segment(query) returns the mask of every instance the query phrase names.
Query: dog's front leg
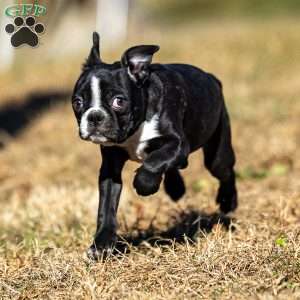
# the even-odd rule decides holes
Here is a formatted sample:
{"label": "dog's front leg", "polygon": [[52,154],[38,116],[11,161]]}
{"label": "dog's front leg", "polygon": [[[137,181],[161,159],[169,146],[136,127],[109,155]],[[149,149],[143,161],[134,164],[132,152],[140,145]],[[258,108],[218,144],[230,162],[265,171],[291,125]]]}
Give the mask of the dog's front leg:
{"label": "dog's front leg", "polygon": [[125,163],[128,158],[128,156],[126,152],[120,148],[114,147],[101,147],[102,159],[102,164],[99,176],[99,204],[97,222],[97,229],[93,244],[89,247],[88,255],[91,257],[96,258],[103,254],[105,255],[112,250],[116,241],[116,236],[117,224],[116,217],[122,186],[121,172]]}
{"label": "dog's front leg", "polygon": [[162,179],[162,175],[169,169],[180,168],[185,168],[187,165],[187,158],[189,150],[188,146],[184,139],[173,136],[163,137],[163,146],[149,153],[147,157],[144,161],[141,167],[138,169],[133,182],[134,187],[139,195],[145,196],[153,194],[158,191]]}

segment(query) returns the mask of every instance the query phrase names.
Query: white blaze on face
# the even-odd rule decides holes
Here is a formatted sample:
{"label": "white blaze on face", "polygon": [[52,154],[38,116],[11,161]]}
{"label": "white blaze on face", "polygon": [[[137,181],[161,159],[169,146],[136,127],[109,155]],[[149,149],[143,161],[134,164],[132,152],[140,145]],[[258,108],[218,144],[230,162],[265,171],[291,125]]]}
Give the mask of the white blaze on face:
{"label": "white blaze on face", "polygon": [[[88,122],[88,116],[90,112],[95,111],[101,111],[101,113],[105,116],[107,115],[106,111],[103,108],[101,102],[101,96],[100,79],[95,76],[94,75],[91,79],[90,85],[91,91],[91,105],[89,109],[82,115],[80,125],[80,133],[83,138],[87,138],[90,134]],[[104,143],[107,139],[104,137],[98,137],[99,141],[103,140]]]}
{"label": "white blaze on face", "polygon": [[92,100],[92,104],[91,108],[98,109],[102,108],[101,107],[101,94],[100,83],[100,79],[94,76],[93,76],[91,80],[91,84]]}

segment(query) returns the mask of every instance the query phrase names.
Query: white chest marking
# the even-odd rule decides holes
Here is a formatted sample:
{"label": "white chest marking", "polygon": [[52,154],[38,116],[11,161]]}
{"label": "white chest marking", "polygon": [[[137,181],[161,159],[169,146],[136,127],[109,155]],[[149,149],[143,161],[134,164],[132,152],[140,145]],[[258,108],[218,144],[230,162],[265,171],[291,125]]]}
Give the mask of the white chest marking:
{"label": "white chest marking", "polygon": [[142,123],[137,131],[129,138],[122,144],[119,146],[123,148],[129,153],[130,159],[139,162],[143,161],[146,157],[145,149],[148,145],[148,141],[157,137],[161,136],[159,131],[158,126],[159,119],[156,113],[150,120]]}

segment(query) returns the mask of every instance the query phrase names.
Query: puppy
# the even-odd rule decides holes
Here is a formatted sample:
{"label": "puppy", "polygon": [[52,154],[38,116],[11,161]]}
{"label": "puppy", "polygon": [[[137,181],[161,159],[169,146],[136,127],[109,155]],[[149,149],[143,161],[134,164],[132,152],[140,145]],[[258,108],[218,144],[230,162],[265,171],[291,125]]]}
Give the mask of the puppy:
{"label": "puppy", "polygon": [[157,192],[163,179],[166,193],[175,201],[181,198],[185,192],[185,186],[179,170],[187,167],[189,154],[201,148],[204,153],[204,164],[211,174],[219,180],[219,188],[216,200],[222,212],[227,213],[237,208],[237,194],[234,169],[235,157],[231,141],[230,123],[223,96],[221,82],[213,75],[193,66],[185,64],[151,64],[152,56],[159,50],[159,46],[151,45],[143,45],[130,48],[123,54],[120,61],[110,64],[103,62],[100,57],[99,42],[99,34],[93,32],[93,44],[89,56],[83,67],[82,72],[75,86],[72,98],[72,104],[79,128],[79,134],[82,139],[100,145],[102,161],[99,177],[99,190],[100,198],[97,221],[97,228],[93,244],[88,251],[88,255],[94,258],[113,249],[116,241],[117,222],[116,217],[122,186],[121,172],[128,159],[141,163],[134,176],[133,185],[138,195],[147,196]]}

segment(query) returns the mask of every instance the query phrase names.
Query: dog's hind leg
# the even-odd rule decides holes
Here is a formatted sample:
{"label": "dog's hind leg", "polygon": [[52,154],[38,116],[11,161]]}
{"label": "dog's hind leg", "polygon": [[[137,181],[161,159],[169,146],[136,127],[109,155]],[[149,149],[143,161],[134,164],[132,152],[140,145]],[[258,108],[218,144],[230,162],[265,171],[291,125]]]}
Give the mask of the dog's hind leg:
{"label": "dog's hind leg", "polygon": [[204,161],[206,168],[210,171],[212,175],[218,179],[220,183],[216,201],[220,204],[220,209],[223,213],[227,213],[236,209],[237,205],[237,191],[235,181],[235,175],[234,171],[235,157],[231,141],[231,133],[229,116],[224,105],[219,123],[214,133],[208,142],[203,148],[204,152]]}
{"label": "dog's hind leg", "polygon": [[178,169],[174,168],[175,169],[170,169],[165,173],[164,182],[164,187],[166,192],[170,197],[173,201],[178,201],[185,193],[185,186],[184,181]]}

